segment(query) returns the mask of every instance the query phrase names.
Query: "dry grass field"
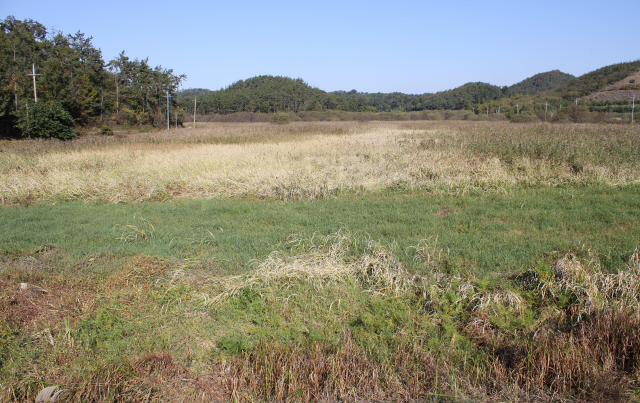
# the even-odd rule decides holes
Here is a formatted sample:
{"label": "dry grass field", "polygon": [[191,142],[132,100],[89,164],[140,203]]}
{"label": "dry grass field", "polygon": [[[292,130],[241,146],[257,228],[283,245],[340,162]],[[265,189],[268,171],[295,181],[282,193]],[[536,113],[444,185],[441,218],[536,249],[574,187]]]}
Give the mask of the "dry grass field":
{"label": "dry grass field", "polygon": [[506,189],[519,185],[530,186],[598,183],[614,187],[640,181],[640,167],[637,143],[638,126],[568,125],[519,125],[495,122],[427,122],[339,122],[295,123],[285,126],[275,126],[268,123],[222,123],[200,124],[199,128],[113,136],[89,136],[69,142],[27,141],[0,143],[0,202],[6,206],[37,201],[80,200],[111,203],[206,197],[243,197],[315,200],[344,191],[396,189],[419,189],[443,194]]}

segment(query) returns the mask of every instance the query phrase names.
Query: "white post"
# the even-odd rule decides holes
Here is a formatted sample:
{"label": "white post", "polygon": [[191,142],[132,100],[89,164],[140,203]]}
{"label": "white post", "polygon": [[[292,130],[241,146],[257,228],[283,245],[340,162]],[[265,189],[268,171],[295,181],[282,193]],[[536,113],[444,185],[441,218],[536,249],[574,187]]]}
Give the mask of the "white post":
{"label": "white post", "polygon": [[635,95],[634,93],[632,100],[632,110],[631,119],[631,123],[633,123],[634,119],[635,100]]}
{"label": "white post", "polygon": [[547,112],[548,102],[545,102],[545,123],[547,120]]}
{"label": "white post", "polygon": [[197,100],[197,95],[194,99],[194,117],[193,126],[195,129],[196,123],[196,116]]}
{"label": "white post", "polygon": [[169,98],[171,97],[169,94],[168,90],[166,91],[167,105],[167,130],[170,130],[170,121],[169,104]]}
{"label": "white post", "polygon": [[37,99],[36,82],[36,76],[42,75],[40,74],[35,74],[35,67],[33,63],[32,65],[32,74],[27,74],[27,76],[32,76],[33,80],[34,93],[34,97],[35,103],[37,103]]}
{"label": "white post", "polygon": [[576,97],[575,103],[576,107],[578,103],[578,100]]}
{"label": "white post", "polygon": [[517,106],[517,113],[519,116],[519,107],[518,102],[516,106]]}

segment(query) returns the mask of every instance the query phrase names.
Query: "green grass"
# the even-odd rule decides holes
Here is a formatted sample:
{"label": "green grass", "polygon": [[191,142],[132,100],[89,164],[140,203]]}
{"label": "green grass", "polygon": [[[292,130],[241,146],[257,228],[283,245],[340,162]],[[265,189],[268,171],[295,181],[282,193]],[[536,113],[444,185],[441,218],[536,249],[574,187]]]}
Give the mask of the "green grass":
{"label": "green grass", "polygon": [[[547,398],[557,392],[594,400],[603,399],[602,362],[597,354],[608,354],[620,345],[635,352],[635,344],[607,344],[609,340],[636,340],[638,324],[623,311],[611,314],[601,308],[622,295],[632,302],[638,297],[617,292],[589,294],[590,286],[554,264],[570,252],[577,255],[595,280],[629,268],[629,258],[640,243],[640,193],[637,185],[618,189],[591,187],[542,188],[448,196],[402,191],[351,193],[315,202],[287,202],[246,199],[218,199],[118,205],[69,202],[0,209],[0,286],[8,292],[0,298],[0,401],[13,393],[29,401],[46,382],[62,383],[72,389],[71,400],[156,401],[210,401],[222,395],[252,401],[311,398],[329,389],[335,398],[402,396],[454,400],[476,396],[517,400],[519,391],[535,388]],[[563,368],[575,362],[579,371],[592,371],[580,382],[540,363],[552,361]],[[38,285],[51,292],[42,296],[16,291],[20,282]],[[224,374],[222,386],[202,383],[202,374]],[[535,374],[567,380],[565,384],[539,384]],[[340,250],[330,250],[339,237],[321,238],[339,231],[345,238]],[[326,277],[303,276],[306,267],[326,271]],[[277,272],[288,264],[300,264],[299,271]],[[559,344],[567,353],[549,358]],[[388,279],[400,282],[395,292]],[[627,283],[640,284],[632,274]],[[552,335],[538,340],[534,334]],[[605,374],[620,375],[609,368]]]}
{"label": "green grass", "polygon": [[263,260],[273,250],[282,249],[290,234],[308,237],[314,233],[329,234],[345,227],[357,237],[368,236],[386,245],[394,241],[398,244],[397,256],[407,268],[413,271],[412,255],[403,252],[424,239],[448,252],[450,260],[468,260],[478,273],[521,271],[550,251],[566,251],[584,246],[597,251],[606,268],[614,268],[624,262],[640,241],[640,193],[635,186],[621,189],[601,188],[550,188],[517,190],[506,194],[496,193],[448,197],[417,193],[362,194],[311,203],[220,199],[122,205],[96,205],[77,202],[2,209],[0,213],[0,250],[7,252],[32,251],[48,244],[55,244],[71,257],[80,258],[109,251],[121,257],[137,254],[170,259],[214,262],[222,274],[239,274],[246,271],[251,259]]}

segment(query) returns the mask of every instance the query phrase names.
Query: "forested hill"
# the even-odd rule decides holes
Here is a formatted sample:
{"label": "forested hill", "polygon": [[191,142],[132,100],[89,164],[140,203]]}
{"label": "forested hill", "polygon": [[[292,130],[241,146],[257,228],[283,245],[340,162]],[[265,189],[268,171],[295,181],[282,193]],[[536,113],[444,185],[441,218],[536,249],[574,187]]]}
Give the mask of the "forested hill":
{"label": "forested hill", "polygon": [[[281,111],[297,112],[327,110],[339,110],[355,112],[372,111],[412,111],[446,109],[462,109],[471,105],[497,99],[504,95],[500,87],[480,82],[466,84],[454,89],[433,94],[411,95],[399,93],[383,94],[360,93],[354,90],[348,92],[340,91],[329,93],[309,85],[300,78],[296,79],[285,77],[265,75],[238,81],[221,90],[198,95],[198,111],[202,114],[214,113],[225,114],[237,112],[254,112],[271,113]],[[188,111],[192,111],[193,97],[181,95],[181,106]]]}
{"label": "forested hill", "polygon": [[367,105],[375,108],[379,111],[393,111],[397,110],[406,111],[434,110],[443,109],[462,109],[473,104],[480,103],[500,98],[504,95],[500,87],[485,83],[479,82],[472,82],[453,89],[436,93],[427,93],[420,95],[410,95],[396,92],[388,94],[380,93],[360,93],[353,90],[349,92],[341,91],[332,92],[331,94],[341,97],[358,97],[364,99]]}
{"label": "forested hill", "polygon": [[424,109],[436,110],[437,109],[462,109],[471,105],[501,98],[504,95],[500,87],[482,82],[471,82],[463,85],[454,89],[437,93],[427,97],[423,103]]}
{"label": "forested hill", "polygon": [[181,97],[188,97],[205,95],[211,92],[213,92],[212,91],[208,89],[198,88],[191,88],[189,89],[181,90],[178,95]]}
{"label": "forested hill", "polygon": [[[358,112],[365,111],[403,111],[479,109],[483,110],[493,101],[522,96],[534,96],[531,101],[540,97],[570,100],[588,95],[622,79],[640,70],[640,61],[608,66],[577,78],[557,70],[537,74],[509,87],[502,87],[480,82],[470,82],[456,88],[436,93],[415,94],[393,93],[363,93],[356,90],[327,92],[308,85],[301,78],[295,79],[277,76],[259,76],[235,82],[223,90],[209,92],[198,96],[198,112],[204,114],[211,113],[258,112],[269,113],[281,111],[297,112],[323,110],[338,110]],[[186,90],[181,99],[181,105],[185,110],[193,112],[193,97],[188,97]]]}
{"label": "forested hill", "polygon": [[[202,114],[215,113],[224,114],[238,112],[254,112],[271,113],[281,111],[290,111],[294,112],[328,110],[339,110],[360,112],[373,110],[363,99],[355,96],[345,97],[339,97],[311,86],[304,82],[301,78],[293,79],[287,77],[264,75],[235,82],[225,89],[214,91],[198,96],[198,112]],[[187,111],[192,111],[193,97],[183,97],[180,105]]]}
{"label": "forested hill", "polygon": [[595,92],[602,90],[608,85],[612,85],[640,71],[640,59],[632,62],[628,62],[609,65],[586,74],[569,81],[555,90],[554,95],[561,97],[566,100],[571,100],[590,95]]}
{"label": "forested hill", "polygon": [[525,95],[534,95],[546,91],[555,89],[575,78],[575,76],[556,70],[537,74],[511,86],[507,87],[506,91],[504,91],[506,95],[520,94]]}

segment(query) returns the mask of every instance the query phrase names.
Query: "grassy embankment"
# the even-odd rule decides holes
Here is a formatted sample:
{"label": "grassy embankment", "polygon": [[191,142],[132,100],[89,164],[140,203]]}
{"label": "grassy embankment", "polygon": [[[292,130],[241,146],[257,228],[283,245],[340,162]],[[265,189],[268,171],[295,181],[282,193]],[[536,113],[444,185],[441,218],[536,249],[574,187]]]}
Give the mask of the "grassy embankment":
{"label": "grassy embankment", "polygon": [[[301,124],[278,127],[260,124],[218,124],[195,130],[117,137],[86,137],[66,143],[27,141],[0,144],[0,197],[5,205],[0,214],[1,282],[0,397],[32,398],[42,385],[53,382],[70,388],[69,400],[162,401],[357,399],[388,400],[634,399],[638,367],[640,270],[636,246],[640,245],[640,152],[637,127],[581,125],[562,126],[456,122]],[[23,281],[44,288],[48,293],[18,289]]]}

